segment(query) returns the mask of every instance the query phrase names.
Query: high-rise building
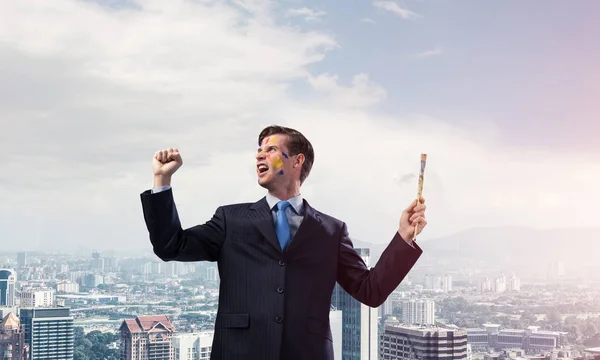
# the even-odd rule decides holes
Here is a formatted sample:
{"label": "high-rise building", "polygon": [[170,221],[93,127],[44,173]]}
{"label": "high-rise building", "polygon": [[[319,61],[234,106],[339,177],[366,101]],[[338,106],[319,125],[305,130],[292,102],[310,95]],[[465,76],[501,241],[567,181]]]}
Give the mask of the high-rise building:
{"label": "high-rise building", "polygon": [[506,277],[503,273],[500,277],[496,278],[492,284],[492,288],[493,292],[500,293],[504,293],[507,289],[507,281]]}
{"label": "high-rise building", "polygon": [[12,312],[4,316],[0,325],[0,359],[5,360],[29,360],[28,352],[28,348],[25,343],[25,335],[22,327],[21,327],[19,319]]}
{"label": "high-rise building", "polygon": [[29,308],[40,307],[51,307],[55,305],[55,290],[48,288],[29,288],[21,291],[20,302],[20,306]]}
{"label": "high-rise building", "polygon": [[330,327],[332,334],[333,343],[334,359],[342,359],[342,350],[343,328],[343,316],[342,311],[332,308],[329,314]]}
{"label": "high-rise building", "polygon": [[453,290],[453,285],[452,276],[448,274],[447,274],[443,277],[442,282],[442,290],[447,293]]}
{"label": "high-rise building", "polygon": [[174,350],[172,346],[172,340],[175,329],[168,317],[164,315],[155,315],[153,316],[139,316],[133,319],[128,319],[124,320],[120,328],[120,348],[121,360],[174,360]]}
{"label": "high-rise building", "polygon": [[84,275],[81,280],[83,286],[91,288],[97,287],[99,285],[104,284],[104,278],[102,275],[90,273],[85,275]]}
{"label": "high-rise building", "polygon": [[509,286],[509,290],[512,291],[520,291],[520,279],[513,275],[510,280]]}
{"label": "high-rise building", "polygon": [[556,279],[561,278],[565,276],[565,266],[563,261],[557,261],[549,264],[548,269],[546,274],[548,279]]}
{"label": "high-rise building", "polygon": [[467,331],[458,329],[448,329],[430,326],[390,325],[386,325],[384,332],[382,336],[380,354],[379,359],[384,360],[433,359],[464,360],[468,360]]}
{"label": "high-rise building", "polygon": [[426,274],[425,279],[425,290],[434,290],[439,291],[448,292],[452,291],[453,286],[452,285],[452,276],[448,274],[441,276]]}
{"label": "high-rise building", "polygon": [[105,265],[104,260],[101,256],[99,252],[93,252],[92,255],[91,265],[90,266],[91,270],[100,271],[100,272],[104,271],[104,267]]}
{"label": "high-rise building", "polygon": [[209,266],[206,268],[207,272],[207,280],[212,281],[217,281],[219,280],[219,276],[218,269],[216,266]]}
{"label": "high-rise building", "polygon": [[26,252],[20,252],[18,253],[17,254],[17,266],[18,268],[22,268],[26,266],[27,264],[27,256]]}
{"label": "high-rise building", "polygon": [[214,331],[210,330],[211,331],[205,331],[193,333],[186,333],[173,335],[174,360],[210,360]]}
{"label": "high-rise building", "polygon": [[386,317],[394,315],[402,315],[400,314],[394,314],[394,310],[398,311],[401,306],[402,302],[406,295],[404,292],[393,291],[383,304],[379,308],[379,315],[382,319],[386,319]]}
{"label": "high-rise building", "polygon": [[402,302],[402,322],[407,325],[435,325],[435,301],[428,299],[407,299]]}
{"label": "high-rise building", "polygon": [[29,346],[30,356],[30,360],[40,360],[44,359],[63,360],[72,360],[74,355],[74,333],[73,318],[70,314],[70,309],[62,307],[50,307],[46,308],[22,308],[20,312],[21,324],[23,325],[25,334],[25,343]]}
{"label": "high-rise building", "polygon": [[0,306],[15,306],[15,295],[16,275],[14,271],[10,269],[0,269]]}
{"label": "high-rise building", "polygon": [[[372,308],[359,302],[349,294],[337,283],[332,296],[332,306],[342,311],[342,360],[378,360],[378,312],[377,308]],[[370,253],[369,249],[355,249],[368,267]]]}
{"label": "high-rise building", "polygon": [[482,282],[481,282],[479,287],[481,292],[488,292],[492,290],[492,284],[490,279],[486,277]]}
{"label": "high-rise building", "polygon": [[78,293],[79,291],[79,284],[76,283],[69,280],[63,280],[56,283],[56,291],[58,292],[71,293]]}

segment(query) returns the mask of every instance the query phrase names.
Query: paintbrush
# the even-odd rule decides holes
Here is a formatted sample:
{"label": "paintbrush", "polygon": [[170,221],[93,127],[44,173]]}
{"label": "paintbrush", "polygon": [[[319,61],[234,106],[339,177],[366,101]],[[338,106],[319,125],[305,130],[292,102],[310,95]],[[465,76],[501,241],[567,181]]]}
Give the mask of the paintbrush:
{"label": "paintbrush", "polygon": [[[427,154],[421,154],[420,163],[421,164],[420,168],[420,172],[418,182],[418,190],[417,201],[417,205],[420,204],[420,200],[422,196],[424,177],[425,165],[426,167]],[[413,240],[415,240],[417,235],[418,222],[415,226],[415,232],[414,230]]]}

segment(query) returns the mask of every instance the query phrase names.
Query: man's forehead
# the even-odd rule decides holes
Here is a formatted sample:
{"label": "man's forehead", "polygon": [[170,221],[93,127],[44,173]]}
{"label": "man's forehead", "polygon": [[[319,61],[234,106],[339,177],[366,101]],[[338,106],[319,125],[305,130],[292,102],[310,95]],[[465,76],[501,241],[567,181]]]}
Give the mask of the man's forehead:
{"label": "man's forehead", "polygon": [[269,145],[275,145],[284,146],[285,144],[285,135],[282,135],[277,134],[269,136],[268,136],[263,139],[262,146]]}

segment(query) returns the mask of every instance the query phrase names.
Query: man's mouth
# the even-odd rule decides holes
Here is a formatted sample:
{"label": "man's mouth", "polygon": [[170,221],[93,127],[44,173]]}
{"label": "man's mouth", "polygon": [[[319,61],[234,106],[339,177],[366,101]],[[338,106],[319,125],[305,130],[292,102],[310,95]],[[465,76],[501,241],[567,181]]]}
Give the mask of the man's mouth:
{"label": "man's mouth", "polygon": [[265,164],[259,164],[257,167],[258,172],[261,174],[266,172],[267,170],[268,172],[269,167]]}

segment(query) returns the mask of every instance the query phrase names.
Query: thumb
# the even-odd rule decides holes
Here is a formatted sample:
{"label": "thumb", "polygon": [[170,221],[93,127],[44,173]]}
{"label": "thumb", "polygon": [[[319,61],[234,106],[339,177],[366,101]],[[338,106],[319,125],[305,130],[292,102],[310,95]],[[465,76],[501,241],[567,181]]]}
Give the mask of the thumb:
{"label": "thumb", "polygon": [[171,154],[170,158],[176,161],[177,162],[181,162],[181,156],[179,152],[178,151],[175,151]]}
{"label": "thumb", "polygon": [[417,199],[413,200],[411,204],[405,209],[405,212],[411,212],[417,204]]}

